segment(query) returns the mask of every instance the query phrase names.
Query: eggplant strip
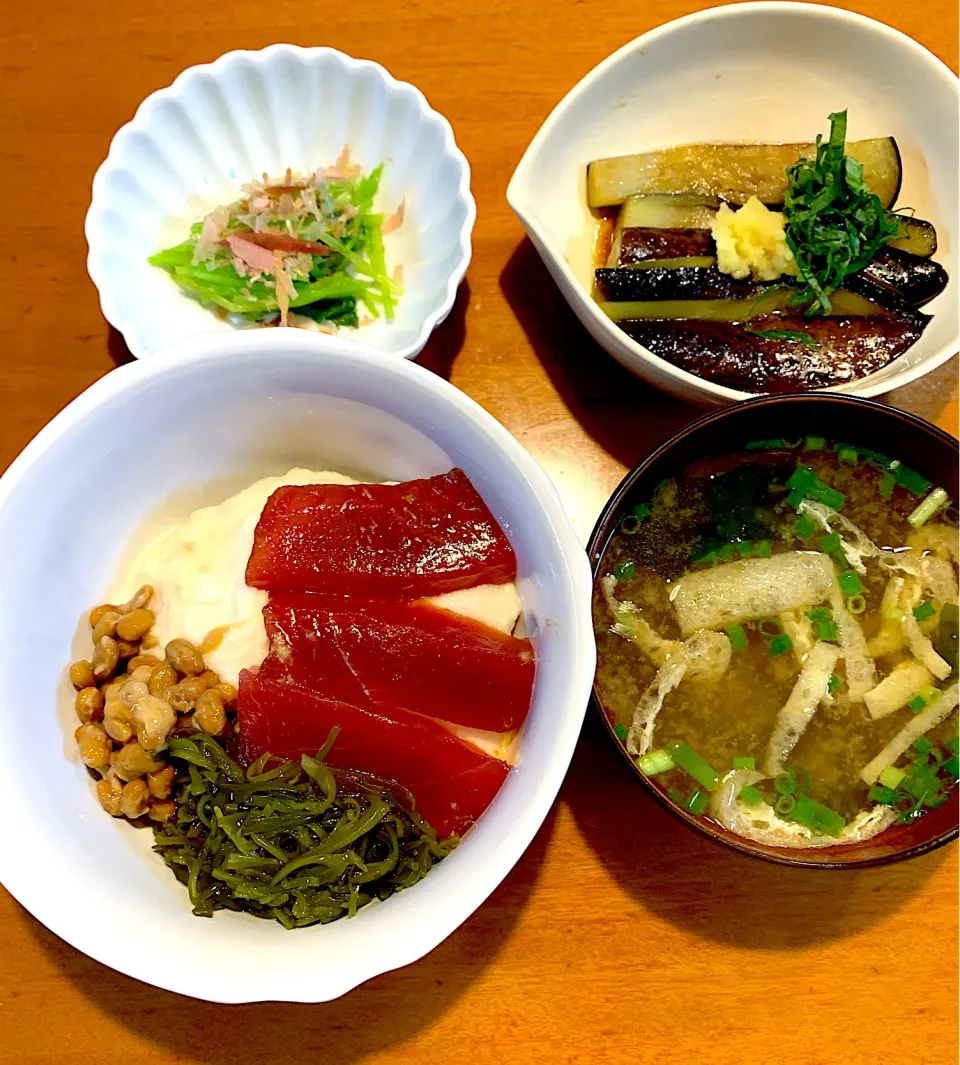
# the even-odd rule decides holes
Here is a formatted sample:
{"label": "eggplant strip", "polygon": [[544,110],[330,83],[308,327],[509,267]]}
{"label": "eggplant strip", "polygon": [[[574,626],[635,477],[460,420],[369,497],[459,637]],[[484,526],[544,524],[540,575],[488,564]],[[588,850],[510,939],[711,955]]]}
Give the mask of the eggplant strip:
{"label": "eggplant strip", "polygon": [[734,322],[699,320],[626,320],[618,323],[620,328],[649,351],[688,372],[721,385],[750,392],[787,392],[822,388],[859,379],[882,368],[910,347],[920,336],[927,319],[908,321],[894,317],[838,317],[807,320],[800,316],[769,315],[750,320],[754,329],[805,332],[816,345],[814,350],[796,340],[772,339],[755,335]]}
{"label": "eggplant strip", "polygon": [[937,250],[938,243],[936,229],[931,223],[920,219],[903,217],[901,221],[901,227],[899,236],[889,243],[889,247],[925,258],[932,256]]}
{"label": "eggplant strip", "polygon": [[[764,285],[758,286],[759,293],[746,294],[742,292],[724,297],[715,294],[706,281],[700,289],[693,282],[687,285],[681,297],[670,298],[666,289],[658,289],[654,278],[653,283],[636,289],[648,297],[641,300],[597,301],[602,311],[617,323],[636,319],[683,320],[701,319],[709,321],[742,322],[790,310],[789,303],[796,290],[780,288],[764,293]],[[893,317],[892,313],[879,304],[854,293],[839,291],[834,293],[832,314],[836,317]],[[630,273],[655,273],[651,270],[635,270]],[[769,324],[766,328],[789,328]],[[696,296],[698,290],[705,295]]]}
{"label": "eggplant strip", "polygon": [[919,307],[933,299],[941,293],[948,283],[948,275],[942,266],[933,260],[888,247],[880,250],[869,264],[860,272],[861,276],[888,290],[897,293],[913,306]]}
{"label": "eggplant strip", "polygon": [[[744,204],[754,194],[765,204],[782,204],[786,187],[786,169],[803,157],[812,156],[816,150],[815,144],[694,144],[641,154],[601,159],[590,163],[587,172],[588,206],[595,208],[617,205],[634,195],[690,195],[707,198],[720,198],[731,204]],[[893,137],[846,143],[846,153],[863,164],[865,183],[887,208],[894,203],[901,184],[902,167],[899,150]]]}
{"label": "eggplant strip", "polygon": [[710,229],[691,228],[687,229],[647,228],[636,227],[622,230],[619,245],[615,244],[608,266],[625,266],[649,260],[669,259],[694,256],[715,256],[715,247]]}

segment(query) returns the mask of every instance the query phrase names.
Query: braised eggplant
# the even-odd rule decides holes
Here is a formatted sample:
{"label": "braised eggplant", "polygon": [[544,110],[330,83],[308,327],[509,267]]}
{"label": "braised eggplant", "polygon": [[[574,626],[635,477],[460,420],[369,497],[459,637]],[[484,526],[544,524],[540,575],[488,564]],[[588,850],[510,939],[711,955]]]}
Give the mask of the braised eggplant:
{"label": "braised eggplant", "polygon": [[[747,332],[740,324],[713,320],[634,320],[619,322],[620,328],[652,353],[701,378],[729,387],[750,392],[786,392],[823,388],[856,380],[880,369],[908,349],[919,338],[928,318],[918,312],[910,322],[896,317],[836,317],[809,319],[795,316],[766,316],[750,322],[755,332]],[[784,339],[782,333],[804,333],[812,339],[813,346],[796,339]],[[766,329],[779,333],[780,337],[757,336]]]}
{"label": "braised eggplant", "polygon": [[720,205],[718,198],[679,193],[674,195],[639,195],[627,197],[622,206],[618,218],[624,228],[691,229],[709,229]]}
{"label": "braised eggplant", "polygon": [[[624,266],[653,259],[715,255],[712,233],[708,228],[682,228],[622,227],[618,224],[607,267]],[[929,222],[905,218],[901,224],[901,235],[877,255],[878,259],[892,251],[908,256],[900,273],[906,286],[902,291],[915,291],[919,294],[917,302],[925,302],[940,292],[949,279],[941,267],[929,261],[937,248],[936,230]]]}
{"label": "braised eggplant", "polygon": [[937,250],[938,243],[936,229],[930,222],[914,218],[901,217],[900,233],[897,238],[891,241],[888,246],[892,248],[925,258],[932,256]]}
{"label": "braised eggplant", "polygon": [[[740,298],[760,294],[770,283],[737,280],[718,270],[712,257],[712,241],[694,242],[673,237],[690,231],[627,230],[624,235],[627,247],[621,249],[620,266],[596,269],[595,276],[598,296],[605,301],[627,301]],[[869,298],[897,310],[898,298],[917,308],[940,294],[948,282],[948,274],[938,262],[890,248],[883,248],[857,276],[872,283]],[[624,262],[626,250],[637,257]],[[794,279],[785,278],[786,284],[796,283]],[[657,233],[664,239],[659,243]]]}
{"label": "braised eggplant", "polygon": [[[619,211],[607,265],[616,266],[621,256],[625,232],[635,229],[641,229],[653,232],[668,231],[704,231],[709,239],[709,230],[719,205],[719,200],[681,194],[673,196],[657,195],[628,197]],[[635,261],[647,256],[634,257]]]}
{"label": "braised eggplant", "polygon": [[597,292],[603,301],[709,300],[757,298],[770,284],[746,279],[740,280],[719,271],[715,265],[670,267],[656,262],[648,266],[622,267],[611,269],[602,268],[595,271]]}
{"label": "braised eggplant", "polygon": [[[636,319],[685,320],[697,319],[743,323],[754,318],[792,311],[790,302],[796,291],[785,287],[761,287],[761,292],[750,296],[715,298],[660,299],[640,301],[598,301],[599,308],[612,320],[622,326],[625,322]],[[839,290],[832,295],[832,316],[883,317],[895,316],[895,312],[869,296],[843,290]],[[908,307],[903,317],[921,313]]]}
{"label": "braised eggplant", "polygon": [[[589,207],[598,208],[622,204],[630,195],[684,195],[720,199],[732,204],[743,204],[754,195],[767,204],[782,204],[787,185],[786,169],[801,158],[815,155],[816,145],[808,144],[694,144],[640,154],[601,159],[590,163],[587,172],[587,191]],[[902,168],[899,150],[893,137],[847,142],[846,153],[862,163],[866,186],[878,196],[886,209],[893,204],[901,186]]]}
{"label": "braised eggplant", "polygon": [[[697,144],[593,161],[587,168],[588,203],[594,208],[619,207],[612,243],[595,275],[595,297],[602,312],[647,349],[706,379],[748,391],[777,391],[826,387],[873,373],[903,352],[920,337],[930,317],[917,309],[941,293],[949,280],[942,267],[930,259],[937,247],[936,231],[929,222],[901,216],[897,228],[888,213],[901,189],[902,165],[896,141],[890,137],[846,142],[846,111],[830,115],[830,135],[814,144]],[[735,222],[722,205],[743,206],[752,197],[780,209],[790,188],[783,220],[754,203]],[[773,282],[754,280],[791,267],[784,241],[807,271],[804,278],[784,276]],[[854,275],[843,266],[846,248],[853,258],[870,263]],[[713,234],[719,210],[723,215],[720,263]]]}
{"label": "braised eggplant", "polygon": [[860,272],[863,277],[867,278],[883,288],[896,292],[914,306],[922,306],[940,294],[948,282],[948,276],[940,263],[889,247],[880,251],[868,265]]}
{"label": "braised eggplant", "polygon": [[622,230],[618,241],[615,237],[607,267],[623,266],[653,260],[670,259],[693,256],[714,256],[715,252],[713,238],[709,229],[636,228]]}

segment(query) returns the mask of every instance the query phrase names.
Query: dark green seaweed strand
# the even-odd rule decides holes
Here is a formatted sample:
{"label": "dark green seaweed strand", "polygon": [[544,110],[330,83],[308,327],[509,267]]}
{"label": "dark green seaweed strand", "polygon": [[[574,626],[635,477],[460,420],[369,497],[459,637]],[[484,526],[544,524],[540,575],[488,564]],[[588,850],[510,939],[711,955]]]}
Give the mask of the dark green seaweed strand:
{"label": "dark green seaweed strand", "polygon": [[222,908],[274,920],[291,929],[351,916],[368,903],[414,885],[459,842],[455,836],[443,842],[415,811],[405,808],[386,790],[355,782],[344,792],[323,759],[336,737],[335,732],[314,759],[305,755],[299,765],[262,756],[245,771],[210,736],[179,737],[171,741],[169,754],[178,771],[173,798],[178,806],[175,820],[154,827],[155,849],[188,890],[195,915],[209,917]]}

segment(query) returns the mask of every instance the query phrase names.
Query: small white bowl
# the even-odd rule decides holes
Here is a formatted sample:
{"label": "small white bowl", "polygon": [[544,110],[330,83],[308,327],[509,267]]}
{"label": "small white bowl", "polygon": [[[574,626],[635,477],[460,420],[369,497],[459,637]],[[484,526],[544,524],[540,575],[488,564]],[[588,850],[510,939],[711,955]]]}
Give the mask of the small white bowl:
{"label": "small white bowl", "polygon": [[[297,330],[192,338],[165,351],[162,357],[124,365],[93,385],[46,426],[0,479],[0,804],[5,812],[0,881],[33,915],[76,948],[123,973],[172,991],[215,1001],[324,1001],[427,953],[464,921],[498,885],[534,837],[557,793],[577,740],[595,668],[590,565],[550,482],[528,453],[485,411],[449,383],[415,364],[379,356],[331,336],[323,346]],[[224,498],[246,482],[296,466],[349,470],[386,480],[403,480],[463,467],[505,530],[518,556],[520,594],[537,655],[535,686],[518,762],[495,799],[456,851],[413,888],[362,910],[355,918],[293,931],[248,915],[223,912],[208,920],[192,916],[186,891],[151,848],[153,833],[111,818],[99,807],[91,779],[76,755],[73,693],[65,674],[84,613],[105,594],[131,534],[161,506],[191,508]]]}
{"label": "small white bowl", "polygon": [[568,303],[597,342],[626,367],[663,390],[699,405],[716,406],[748,398],[751,393],[711,383],[680,369],[633,341],[604,315],[591,297],[595,221],[586,203],[585,169],[592,159],[703,141],[791,142],[813,140],[818,132],[827,132],[830,112],[849,109],[849,139],[895,135],[904,163],[903,187],[896,203],[935,223],[939,239],[938,258],[952,278],[944,293],[923,309],[934,316],[919,341],[900,358],[868,377],[829,390],[870,397],[909,383],[946,361],[959,347],[958,312],[960,223],[958,219],[958,81],[947,67],[911,38],[869,18],[831,7],[799,3],[760,2],[735,4],[683,17],[637,38],[594,68],[556,107],[528,147],[510,182],[507,197]]}
{"label": "small white bowl", "polygon": [[330,48],[304,48],[278,43],[261,51],[233,51],[206,65],[188,68],[167,88],[151,94],[113,138],[108,157],[96,173],[85,228],[89,248],[88,271],[98,289],[104,317],[122,333],[132,353],[139,358],[180,339],[202,333],[230,332],[233,328],[184,293],[164,271],[147,263],[148,255],[186,239],[190,225],[217,205],[238,199],[240,184],[265,172],[306,171],[333,164],[345,144],[366,171],[386,161],[377,205],[389,214],[406,198],[404,225],[384,238],[389,269],[402,263],[404,292],[392,323],[381,320],[341,335],[390,354],[412,359],[419,352],[433,330],[450,312],[471,257],[471,234],[477,210],[469,188],[469,167],[446,119],[430,108],[419,89],[395,80],[377,63],[354,59]]}

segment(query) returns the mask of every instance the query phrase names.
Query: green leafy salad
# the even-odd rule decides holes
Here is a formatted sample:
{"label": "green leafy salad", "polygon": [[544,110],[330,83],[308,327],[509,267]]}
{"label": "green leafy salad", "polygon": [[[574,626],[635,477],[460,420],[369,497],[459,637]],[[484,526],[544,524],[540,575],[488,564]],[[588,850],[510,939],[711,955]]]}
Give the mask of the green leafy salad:
{"label": "green leafy salad", "polygon": [[280,178],[266,176],[243,185],[241,198],[231,204],[218,206],[191,227],[190,236],[180,244],[156,253],[147,261],[169,272],[179,286],[216,312],[237,322],[294,325],[331,330],[337,327],[355,327],[377,317],[392,320],[396,301],[402,293],[398,268],[394,276],[388,275],[382,237],[403,222],[403,204],[387,219],[373,209],[384,164],[364,175],[345,150],[333,166],[305,174],[288,171]]}

